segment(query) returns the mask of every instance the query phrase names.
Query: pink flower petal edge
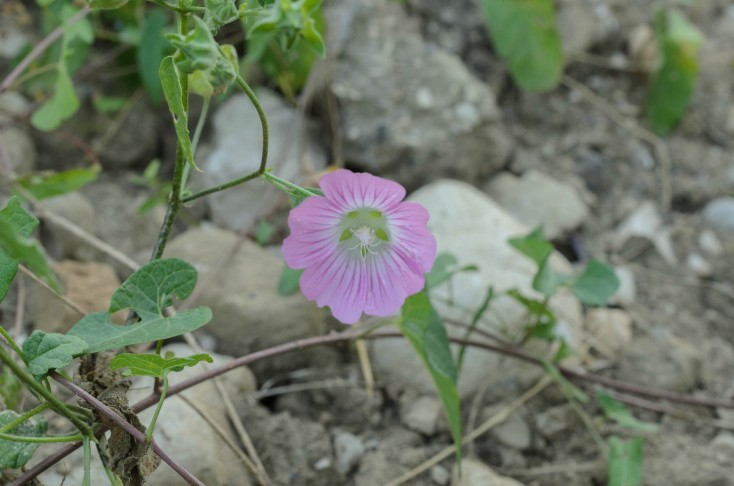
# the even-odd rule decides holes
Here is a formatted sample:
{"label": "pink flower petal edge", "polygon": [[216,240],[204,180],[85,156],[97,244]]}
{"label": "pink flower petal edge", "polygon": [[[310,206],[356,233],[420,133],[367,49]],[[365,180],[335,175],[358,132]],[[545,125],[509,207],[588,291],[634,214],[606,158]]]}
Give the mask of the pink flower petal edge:
{"label": "pink flower petal edge", "polygon": [[308,198],[291,211],[288,220],[290,235],[284,240],[282,249],[285,261],[290,268],[305,269],[299,282],[304,295],[321,307],[328,306],[336,319],[346,324],[356,323],[363,313],[374,316],[388,316],[398,311],[407,297],[420,291],[425,283],[425,273],[432,268],[436,255],[436,240],[426,227],[429,217],[427,210],[418,204],[404,201],[405,190],[400,184],[365,173],[356,173],[342,169],[323,175],[320,184],[325,197],[314,196]]}

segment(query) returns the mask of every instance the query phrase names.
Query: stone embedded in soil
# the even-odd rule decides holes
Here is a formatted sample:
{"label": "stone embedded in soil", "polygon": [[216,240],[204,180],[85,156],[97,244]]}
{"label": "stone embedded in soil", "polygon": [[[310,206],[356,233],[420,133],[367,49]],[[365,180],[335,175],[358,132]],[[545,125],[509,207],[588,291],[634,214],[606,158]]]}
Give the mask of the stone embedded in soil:
{"label": "stone embedded in soil", "polygon": [[713,228],[726,233],[734,233],[734,197],[726,196],[722,196],[710,201],[705,207],[703,211],[703,215],[705,219]]}
{"label": "stone embedded in soil", "polygon": [[567,403],[547,408],[538,413],[534,417],[537,430],[546,438],[550,438],[562,432],[571,428],[578,420],[578,415],[571,405]]}
{"label": "stone embedded in soil", "polygon": [[459,476],[459,468],[455,465],[453,469],[451,486],[523,486],[523,483],[511,478],[499,475],[488,466],[481,462],[474,459],[466,458],[462,461],[461,470],[461,476]]}
{"label": "stone embedded in soil", "polygon": [[[534,262],[517,252],[507,243],[508,239],[528,234],[531,230],[517,221],[486,195],[474,187],[458,181],[442,180],[419,189],[408,198],[425,206],[431,215],[428,225],[438,241],[438,252],[450,252],[458,258],[460,265],[476,264],[479,271],[456,275],[452,280],[451,293],[447,284],[432,290],[436,307],[441,315],[467,322],[483,300],[489,286],[493,286],[496,294],[515,287],[525,295],[536,296],[530,285],[536,270]],[[522,383],[529,383],[543,374],[538,368],[491,353],[468,347],[459,382],[459,390],[463,397],[485,387],[493,388],[503,381],[518,380]],[[380,378],[418,389],[422,394],[435,394],[435,386],[410,344],[402,340],[374,340],[371,344],[373,364]],[[524,309],[508,297],[498,297],[492,304],[493,312],[486,314],[480,322],[482,328],[515,338],[521,335],[527,322]],[[582,349],[580,330],[583,324],[579,302],[568,292],[560,291],[549,302],[558,319],[558,332],[562,332],[572,347]],[[571,273],[570,264],[558,254],[554,254],[550,263],[558,270]],[[528,345],[529,352],[540,355],[550,352],[547,344],[535,341]],[[465,329],[447,326],[449,332],[464,336]],[[454,307],[447,305],[444,301],[451,297],[455,303]]]}
{"label": "stone embedded in soil", "polygon": [[619,27],[618,21],[608,6],[604,3],[588,2],[579,2],[575,0],[560,0],[557,6],[556,22],[561,38],[562,47],[565,55],[571,57],[586,52],[596,44],[601,42]]}
{"label": "stone embedded in soil", "polygon": [[623,349],[632,340],[632,317],[622,309],[594,308],[587,311],[585,322],[586,329],[593,338],[590,344],[599,349],[602,353],[610,355],[609,357],[613,357]]}
{"label": "stone embedded in soil", "polygon": [[94,117],[97,135],[92,142],[92,147],[98,154],[106,171],[117,171],[144,167],[155,157],[159,141],[159,131],[155,112],[148,102],[147,97],[143,96],[138,98],[127,110],[123,110],[113,115],[95,112]]}
{"label": "stone embedded in soil", "polygon": [[714,257],[720,256],[724,250],[722,243],[713,231],[709,229],[705,229],[698,235],[698,244],[701,250],[708,255]]}
{"label": "stone embedded in soil", "polygon": [[444,486],[448,484],[450,480],[450,472],[444,467],[440,465],[435,465],[430,470],[430,476],[432,481],[440,486]]}
{"label": "stone embedded in soil", "polygon": [[401,404],[401,420],[408,428],[427,436],[433,436],[437,431],[439,422],[444,413],[442,402],[437,398],[433,396],[422,396],[408,404]]}
{"label": "stone embedded in soil", "polygon": [[334,449],[336,457],[336,469],[340,474],[345,475],[357,465],[365,451],[365,446],[363,441],[358,437],[346,431],[337,431],[334,436]]}
{"label": "stone embedded in soil", "polygon": [[637,296],[637,289],[635,275],[632,269],[627,266],[621,265],[614,268],[615,273],[620,283],[619,287],[609,300],[609,304],[612,305],[628,306],[635,303]]}
{"label": "stone embedded in soil", "polygon": [[706,277],[711,276],[713,272],[713,268],[711,264],[700,254],[696,252],[692,252],[687,255],[686,260],[686,267],[699,277]]}
{"label": "stone embedded in soil", "polygon": [[578,187],[583,184],[580,180],[576,186],[559,181],[541,172],[535,170],[531,170],[519,177],[504,172],[493,178],[485,188],[487,193],[508,212],[524,224],[532,228],[543,225],[544,235],[549,239],[557,239],[582,225],[589,216],[589,209],[579,193]]}
{"label": "stone embedded in soil", "polygon": [[37,155],[34,143],[31,137],[17,125],[3,125],[0,125],[0,146],[3,150],[3,158],[14,172],[20,174],[26,174],[34,170],[36,166]]}
{"label": "stone embedded in soil", "polygon": [[[277,294],[277,286],[284,264],[281,258],[233,232],[205,224],[189,230],[169,242],[164,256],[181,258],[193,264],[199,272],[196,293],[201,292],[196,301],[197,305],[209,306],[213,313],[213,319],[206,327],[206,331],[217,338],[219,350],[224,353],[239,356],[275,345],[310,336],[323,334],[326,330],[325,313],[303,297],[300,292],[287,296]],[[299,352],[260,361],[253,366],[253,370],[273,372],[294,370],[306,365],[318,356],[320,366],[327,366],[334,350],[329,348],[313,348]]]}
{"label": "stone embedded in soil", "polygon": [[622,380],[645,386],[683,393],[689,392],[698,382],[700,375],[700,364],[701,356],[698,350],[686,341],[671,335],[665,330],[653,329],[648,336],[637,337],[626,346],[620,356],[618,363],[619,368],[617,377]]}
{"label": "stone embedded in soil", "polygon": [[[83,310],[87,312],[106,311],[109,307],[113,292],[120,286],[120,282],[113,268],[107,264],[66,260],[52,264],[52,269],[57,276],[63,288],[63,295],[77,304]],[[79,313],[66,305],[54,294],[32,282],[28,282],[28,296],[27,307],[29,320],[33,323],[34,328],[49,332],[65,333],[82,318]],[[124,321],[125,312],[119,312],[114,315],[114,320],[120,323]]]}
{"label": "stone embedded in soil", "polygon": [[[83,239],[50,220],[44,220],[42,227],[42,239],[45,249],[53,258],[60,259],[71,258],[84,261],[93,259],[94,252]],[[96,234],[96,219],[94,205],[81,192],[72,192],[44,200],[43,204],[46,209],[76,225],[91,235]]]}
{"label": "stone embedded in soil", "polygon": [[[197,159],[203,173],[191,172],[191,183],[199,189],[209,188],[243,176],[258,169],[261,163],[262,131],[259,117],[248,97],[243,94],[229,97],[217,110],[213,117],[214,133],[206,156]],[[266,89],[259,89],[258,98],[267,116],[269,128],[269,166],[277,176],[295,183],[303,183],[306,174],[321,171],[325,166],[326,160],[324,152],[316,142],[316,135],[312,122],[304,119],[297,109],[290,106],[276,94]],[[284,201],[284,194],[270,185],[257,181],[252,181],[232,189],[211,195],[206,198],[213,221],[219,225],[234,230],[248,230],[257,219],[263,217]]]}
{"label": "stone embedded in soil", "polygon": [[[523,450],[529,448],[532,443],[532,434],[528,424],[522,415],[517,412],[513,412],[509,417],[491,429],[490,434],[501,443],[506,446],[514,449]],[[496,410],[492,409],[486,409],[482,415],[485,420],[490,418]]]}
{"label": "stone embedded in soil", "polygon": [[407,14],[403,6],[389,0],[352,0],[327,9],[327,19],[335,19],[334,24],[347,22],[349,35],[337,40],[333,49],[336,59],[331,90],[337,100],[346,160],[360,167],[399,181],[410,189],[434,177],[449,176],[474,181],[480,180],[503,166],[511,150],[511,142],[500,121],[500,112],[495,103],[494,95],[486,82],[473,76],[459,58],[435,45],[428,45],[420,32],[418,19]]}
{"label": "stone embedded in soil", "polygon": [[399,477],[404,473],[422,463],[431,456],[422,439],[419,434],[400,427],[392,427],[381,431],[378,447],[365,453],[363,457],[358,470],[354,475],[354,486],[370,486],[387,484]]}

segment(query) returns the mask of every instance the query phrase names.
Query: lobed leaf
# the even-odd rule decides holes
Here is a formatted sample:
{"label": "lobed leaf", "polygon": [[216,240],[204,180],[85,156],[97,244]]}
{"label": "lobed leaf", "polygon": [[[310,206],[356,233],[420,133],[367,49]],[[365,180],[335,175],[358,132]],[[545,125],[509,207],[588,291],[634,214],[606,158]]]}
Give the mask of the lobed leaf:
{"label": "lobed leaf", "polygon": [[124,376],[145,376],[163,378],[171,371],[177,372],[182,370],[186,367],[192,367],[202,361],[212,363],[213,359],[207,354],[198,354],[187,357],[163,357],[157,354],[136,354],[124,353],[115,357],[110,364],[112,370],[127,368],[123,373]]}
{"label": "lobed leaf", "polygon": [[461,442],[461,419],[460,402],[457,386],[457,371],[451,353],[449,345],[449,339],[440,316],[434,310],[426,293],[420,292],[408,298],[403,305],[399,328],[416,351],[434,380],[446,412],[455,444],[457,460],[460,464],[462,455]]}
{"label": "lobed leaf", "polygon": [[638,486],[642,484],[643,462],[643,448],[644,440],[641,436],[628,441],[624,441],[613,435],[609,441],[610,448],[608,472],[608,486]]}
{"label": "lobed leaf", "polygon": [[[19,442],[0,439],[0,470],[7,469],[15,469],[23,467],[30,459],[40,444],[39,443]],[[43,437],[46,433],[48,426],[46,420],[39,416],[36,416],[8,431],[9,434],[30,437]],[[0,411],[0,427],[7,425],[20,417],[16,412],[9,410]]]}
{"label": "lobed leaf", "polygon": [[196,330],[211,320],[212,316],[211,309],[204,307],[199,307],[178,313],[174,316],[145,319],[138,323],[124,326],[111,323],[109,312],[99,312],[89,314],[72,327],[68,335],[77,336],[84,340],[89,346],[88,353],[95,353],[100,351],[117,349],[127,346],[172,338]]}
{"label": "lobed leaf", "polygon": [[86,342],[79,337],[55,333],[47,333],[36,329],[24,342],[22,348],[23,355],[29,370],[36,380],[40,381],[52,370],[64,368],[72,362],[74,358],[85,353],[88,347]]}

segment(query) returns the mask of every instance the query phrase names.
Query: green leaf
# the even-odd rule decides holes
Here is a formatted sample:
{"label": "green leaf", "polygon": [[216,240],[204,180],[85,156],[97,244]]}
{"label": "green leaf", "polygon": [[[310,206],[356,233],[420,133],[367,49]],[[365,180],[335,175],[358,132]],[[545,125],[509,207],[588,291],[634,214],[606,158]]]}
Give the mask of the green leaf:
{"label": "green leaf", "polygon": [[460,401],[457,388],[457,372],[450,349],[448,337],[441,318],[434,310],[426,293],[420,292],[408,298],[403,305],[399,327],[416,351],[434,380],[439,394],[443,402],[455,444],[457,460],[460,465],[462,456],[461,441],[461,420]]}
{"label": "green leaf", "polygon": [[129,0],[87,0],[91,8],[95,10],[101,10],[116,9],[121,7],[125,5]]}
{"label": "green leaf", "polygon": [[546,371],[558,384],[566,395],[575,399],[582,403],[587,403],[589,399],[588,395],[564,377],[560,372],[556,366],[547,360],[543,360],[542,363]]}
{"label": "green leaf", "polygon": [[186,160],[194,170],[199,170],[195,164],[193,158],[191,143],[189,135],[187,112],[184,108],[182,100],[182,91],[175,63],[172,56],[167,56],[161,63],[159,72],[160,80],[165,98],[174,121],[178,142]]}
{"label": "green leaf", "polygon": [[306,191],[311,194],[306,195],[302,192],[295,191],[288,188],[284,188],[288,193],[290,201],[292,208],[296,207],[302,203],[307,197],[316,196],[324,196],[324,193],[320,189],[316,188],[304,188],[299,188]]}
{"label": "green leaf", "polygon": [[556,322],[556,318],[554,314],[548,306],[546,302],[526,297],[516,290],[512,289],[507,292],[507,295],[511,297],[526,308],[535,326],[548,326],[554,329]]}
{"label": "green leaf", "polygon": [[230,23],[239,18],[239,12],[234,0],[205,0],[205,4],[209,18],[216,29],[223,25]]}
{"label": "green leaf", "polygon": [[627,441],[623,441],[616,436],[612,436],[609,441],[610,446],[608,476],[608,486],[638,486],[642,484],[643,462],[643,448],[644,440],[641,436]]}
{"label": "green leaf", "polygon": [[475,265],[466,265],[462,267],[457,267],[458,263],[458,259],[453,254],[447,253],[441,253],[436,258],[433,267],[430,272],[426,274],[426,280],[425,289],[428,290],[435,287],[448,280],[458,273],[463,272],[477,271],[478,267]]}
{"label": "green leaf", "polygon": [[662,62],[655,74],[649,90],[646,105],[646,115],[654,131],[664,134],[672,130],[686,111],[693,91],[698,71],[698,62],[697,55],[703,41],[703,34],[678,10],[658,10],[655,23],[656,36],[661,50]]}
{"label": "green leaf", "polygon": [[53,172],[51,171],[39,173],[23,175],[16,180],[16,183],[21,186],[37,199],[43,199],[60,195],[72,192],[97,179],[101,169],[100,165],[95,165],[89,168],[82,168],[72,169],[61,172]]}
{"label": "green leaf", "polygon": [[543,235],[543,230],[542,226],[535,229],[525,237],[513,238],[509,240],[509,244],[521,253],[535,261],[540,267],[553,251],[553,245],[546,240]]}
{"label": "green leaf", "polygon": [[171,51],[171,47],[164,35],[167,19],[165,14],[159,10],[154,10],[146,13],[141,29],[140,40],[137,46],[137,63],[142,83],[146,90],[151,101],[155,104],[160,103],[163,94],[159,74],[159,67],[167,52]]}
{"label": "green leaf", "polygon": [[303,269],[297,270],[285,266],[279,279],[277,290],[279,294],[285,296],[293,294],[298,290],[300,277],[304,271]]}
{"label": "green leaf", "polygon": [[264,220],[258,222],[255,229],[255,239],[259,246],[265,246],[270,240],[275,233],[276,227],[270,223]]}
{"label": "green leaf", "polygon": [[108,312],[100,312],[89,314],[72,327],[68,334],[82,338],[89,346],[88,353],[94,353],[106,350],[118,349],[127,346],[172,338],[196,330],[211,320],[212,316],[211,310],[205,306],[179,312],[174,317],[161,317],[144,320],[135,324],[124,326],[112,323]]}
{"label": "green leaf", "polygon": [[31,117],[31,124],[37,129],[43,131],[51,131],[57,128],[64,121],[72,116],[78,109],[80,104],[65,64],[62,61],[59,65],[58,72],[53,94],[39,109],[35,111]]}
{"label": "green leaf", "polygon": [[43,279],[56,291],[60,291],[60,286],[49,266],[42,248],[35,242],[27,238],[38,223],[37,219],[22,208],[18,198],[15,196],[10,199],[6,208],[0,211],[0,248],[2,252],[0,258],[0,295],[4,296],[8,289],[17,269],[17,261],[24,261],[37,275]]}
{"label": "green leaf", "polygon": [[174,58],[177,69],[186,74],[190,74],[198,70],[206,70],[214,65],[215,61],[220,57],[218,46],[205,22],[197,16],[191,17],[194,24],[193,29],[189,30],[186,34],[173,33],[166,36],[170,43],[178,50]]}
{"label": "green leaf", "polygon": [[[145,265],[128,278],[113,295],[109,312],[100,312],[87,315],[72,328],[68,334],[81,337],[89,346],[89,353],[175,337],[197,329],[207,323],[212,317],[210,309],[203,307],[182,311],[172,317],[164,317],[163,308],[173,305],[173,297],[183,300],[191,294],[196,284],[197,272],[193,266],[179,259],[172,258],[156,260]],[[117,325],[111,322],[111,314],[120,310],[128,308],[134,310],[142,320],[138,323],[125,326]]]}
{"label": "green leaf", "polygon": [[198,354],[187,357],[162,357],[156,354],[136,354],[124,353],[115,357],[110,364],[112,370],[127,368],[123,373],[124,376],[145,376],[163,378],[171,371],[177,372],[182,370],[186,367],[192,367],[202,361],[212,363],[213,359],[207,354]]}
{"label": "green leaf", "polygon": [[558,272],[551,268],[549,255],[541,264],[532,282],[532,288],[540,292],[544,295],[548,297],[552,296],[559,287],[569,282],[571,278],[570,276]]}
{"label": "green leaf", "polygon": [[[15,469],[23,467],[30,459],[40,444],[36,443],[11,441],[0,439],[0,470],[7,469]],[[9,434],[28,437],[43,437],[46,433],[48,426],[46,420],[39,416],[37,416],[11,429],[7,433]],[[20,417],[16,412],[9,410],[5,410],[0,413],[0,427],[6,426]]]}
{"label": "green leaf", "polygon": [[607,418],[613,420],[622,426],[644,433],[653,433],[659,431],[659,425],[655,423],[641,421],[632,416],[624,404],[615,399],[603,390],[597,391],[597,399]]}
{"label": "green leaf", "polygon": [[570,287],[574,294],[583,302],[587,304],[600,306],[605,305],[610,297],[616,292],[619,287],[620,283],[613,270],[609,265],[592,259],[588,264],[584,271]]}
{"label": "green leaf", "polygon": [[23,395],[23,386],[21,382],[8,366],[2,366],[0,373],[0,396],[6,408],[11,409],[16,408]]}
{"label": "green leaf", "polygon": [[564,61],[560,37],[555,24],[554,0],[481,0],[480,3],[483,7],[491,38],[500,56],[507,60],[511,74],[520,87],[529,90],[546,91],[556,87],[562,74]]}
{"label": "green leaf", "polygon": [[22,347],[23,355],[28,364],[28,369],[37,381],[42,380],[50,370],[60,369],[65,367],[71,363],[75,357],[84,354],[87,349],[87,343],[79,337],[55,333],[46,333],[36,329],[25,341]]}
{"label": "green leaf", "polygon": [[93,105],[96,110],[101,113],[112,113],[117,112],[123,108],[127,104],[128,100],[122,97],[116,96],[98,96],[93,98]]}
{"label": "green leaf", "polygon": [[176,258],[154,260],[139,269],[125,281],[112,297],[109,313],[114,313],[123,309],[130,308],[136,311],[142,319],[149,318],[163,317],[163,309],[173,304],[172,298],[176,297],[181,300],[185,299],[192,293],[197,281],[197,272],[191,264]]}

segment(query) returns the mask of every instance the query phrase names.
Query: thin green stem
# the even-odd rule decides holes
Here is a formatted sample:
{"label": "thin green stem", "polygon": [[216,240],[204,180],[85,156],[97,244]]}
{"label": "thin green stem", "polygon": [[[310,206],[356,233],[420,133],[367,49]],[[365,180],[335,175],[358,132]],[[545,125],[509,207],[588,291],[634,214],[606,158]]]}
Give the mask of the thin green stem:
{"label": "thin green stem", "polygon": [[257,170],[242,177],[214,187],[196,193],[183,198],[181,202],[187,203],[199,198],[206,196],[213,193],[219,192],[259,177],[261,174],[259,170]]}
{"label": "thin green stem", "polygon": [[91,486],[91,445],[89,437],[83,437],[83,477],[82,486]]}
{"label": "thin green stem", "polygon": [[149,444],[152,439],[152,434],[159,414],[162,408],[164,400],[165,400],[168,388],[168,379],[166,375],[162,379],[162,386],[159,400],[155,409],[149,426],[146,435],[146,444]]}
{"label": "thin green stem", "polygon": [[6,433],[25,422],[36,415],[46,410],[50,407],[50,403],[44,403],[21,415],[16,419],[7,424],[0,428],[0,433]]}
{"label": "thin green stem", "polygon": [[237,82],[249,98],[254,106],[260,119],[262,128],[263,144],[259,173],[264,174],[267,164],[269,145],[269,127],[265,113],[254,92],[242,77],[238,74],[237,78]]}
{"label": "thin green stem", "polygon": [[301,187],[286,180],[280,178],[276,176],[269,172],[265,172],[260,176],[264,179],[280,189],[285,191],[291,193],[307,197],[313,196],[318,194],[305,188]]}
{"label": "thin green stem", "polygon": [[[211,97],[204,97],[203,104],[201,112],[199,116],[192,140],[192,153],[196,153],[202,132],[208,115],[211,102]],[[185,193],[191,168],[189,164],[185,164],[182,180],[182,187]]]}
{"label": "thin green stem", "polygon": [[22,351],[14,340],[4,328],[0,325],[0,333],[5,340],[6,340],[8,344],[13,350],[23,361],[23,362],[27,364],[26,360]]}
{"label": "thin green stem", "polygon": [[165,8],[178,12],[179,14],[196,13],[206,13],[206,7],[191,6],[186,8],[175,5],[169,3],[164,0],[148,0],[150,2]]}
{"label": "thin green stem", "polygon": [[222,191],[254,179],[264,174],[267,166],[269,147],[269,127],[265,113],[261,105],[254,92],[242,77],[238,75],[237,80],[238,84],[246,94],[252,103],[256,110],[260,119],[262,130],[262,145],[261,162],[259,168],[255,171],[244,176],[185,197],[181,200],[184,204],[199,198],[218,192]]}
{"label": "thin green stem", "polygon": [[50,443],[73,442],[81,441],[85,436],[81,434],[77,434],[66,436],[56,436],[40,437],[22,436],[4,433],[0,433],[0,439],[9,441],[35,443]]}
{"label": "thin green stem", "polygon": [[92,433],[90,427],[86,424],[59,399],[54,394],[39,383],[28,373],[15,362],[2,346],[0,346],[0,359],[26,386],[45,399],[55,411],[69,419],[84,435],[88,435]]}

